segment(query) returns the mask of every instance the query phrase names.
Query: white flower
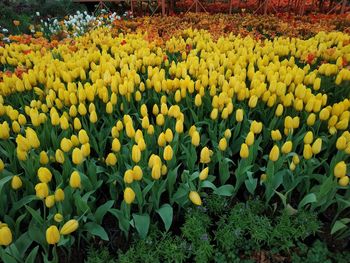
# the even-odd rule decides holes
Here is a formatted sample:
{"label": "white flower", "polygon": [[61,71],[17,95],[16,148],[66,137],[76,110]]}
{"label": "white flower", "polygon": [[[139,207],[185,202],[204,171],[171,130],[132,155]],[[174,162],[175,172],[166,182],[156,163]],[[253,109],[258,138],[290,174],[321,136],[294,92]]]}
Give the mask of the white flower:
{"label": "white flower", "polygon": [[40,16],[40,13],[38,12],[36,12],[36,16]]}
{"label": "white flower", "polygon": [[8,31],[8,29],[4,28],[1,30],[5,33],[9,32]]}

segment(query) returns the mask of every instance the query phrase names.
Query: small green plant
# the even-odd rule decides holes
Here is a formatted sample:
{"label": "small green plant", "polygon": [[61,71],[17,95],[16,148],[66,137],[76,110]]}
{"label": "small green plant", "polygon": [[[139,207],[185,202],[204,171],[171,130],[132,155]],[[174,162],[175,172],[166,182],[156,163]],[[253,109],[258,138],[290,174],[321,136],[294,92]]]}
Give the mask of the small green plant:
{"label": "small green plant", "polygon": [[112,255],[109,252],[107,248],[101,248],[97,249],[91,246],[87,252],[87,258],[85,261],[85,263],[111,263],[115,262]]}

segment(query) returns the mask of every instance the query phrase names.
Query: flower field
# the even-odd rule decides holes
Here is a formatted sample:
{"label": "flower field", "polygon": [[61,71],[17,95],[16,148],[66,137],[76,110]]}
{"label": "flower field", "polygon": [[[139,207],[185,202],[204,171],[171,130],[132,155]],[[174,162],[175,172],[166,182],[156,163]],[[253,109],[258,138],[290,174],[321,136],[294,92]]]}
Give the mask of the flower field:
{"label": "flower field", "polygon": [[[238,31],[233,22],[228,28],[223,15],[213,16],[217,23],[208,25],[209,15],[190,15],[186,17],[140,18],[133,20],[100,20],[99,25],[62,39],[19,35],[10,37],[11,42],[0,45],[0,258],[5,262],[57,262],[59,251],[67,251],[88,240],[106,244],[115,238],[107,228],[113,224],[119,236],[129,237],[135,234],[146,239],[152,225],[166,231],[172,231],[178,214],[190,208],[205,207],[209,196],[214,195],[241,201],[258,199],[294,215],[306,210],[328,218],[328,232],[341,238],[349,237],[349,224],[350,84],[350,35],[319,19],[313,23],[324,23],[323,27],[309,27],[309,33],[302,35],[305,22],[295,20],[298,26],[287,33],[289,24],[280,19],[273,29],[267,23],[260,27],[253,24]],[[247,19],[241,18],[240,24],[253,23],[250,14]]]}

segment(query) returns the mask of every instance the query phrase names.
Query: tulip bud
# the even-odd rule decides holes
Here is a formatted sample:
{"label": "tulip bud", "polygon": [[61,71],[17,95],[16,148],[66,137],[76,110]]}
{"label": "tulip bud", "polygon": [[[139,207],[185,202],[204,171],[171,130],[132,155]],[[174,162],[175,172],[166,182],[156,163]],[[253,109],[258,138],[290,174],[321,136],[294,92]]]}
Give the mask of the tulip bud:
{"label": "tulip bud", "polygon": [[12,177],[11,185],[12,189],[17,190],[21,188],[22,186],[22,181],[19,176],[16,175]]}
{"label": "tulip bud", "polygon": [[250,108],[255,108],[256,106],[258,101],[258,97],[256,95],[252,95],[254,96],[251,96],[249,100],[248,105]]}
{"label": "tulip bud", "polygon": [[47,208],[49,208],[53,207],[55,203],[55,199],[54,195],[49,195],[51,196],[47,196],[45,200],[45,204]]}
{"label": "tulip bud", "polygon": [[46,234],[46,240],[48,244],[53,245],[57,244],[59,242],[60,238],[60,234],[57,227],[53,225],[48,228],[47,227]]}
{"label": "tulip bud", "polygon": [[54,196],[56,202],[60,202],[64,200],[65,196],[64,192],[61,188],[57,188],[59,189],[56,189]]}
{"label": "tulip bud", "polygon": [[141,157],[141,152],[140,148],[136,145],[135,144],[132,148],[132,158],[133,162],[138,163],[140,161]]}
{"label": "tulip bud", "polygon": [[106,160],[105,161],[108,166],[114,166],[117,162],[117,158],[114,153],[109,153],[107,156]]}
{"label": "tulip bud", "polygon": [[89,142],[89,138],[85,130],[80,130],[78,134],[78,136],[80,144],[84,144]]}
{"label": "tulip bud", "polygon": [[293,147],[292,141],[286,141],[283,145],[281,149],[282,153],[287,154],[291,152],[292,150],[292,145]]}
{"label": "tulip bud", "polygon": [[248,158],[249,156],[249,149],[247,144],[245,143],[244,142],[241,146],[240,153],[240,157],[244,159]]}
{"label": "tulip bud", "polygon": [[65,160],[64,154],[62,150],[58,149],[57,148],[55,155],[56,162],[61,163],[59,164],[63,164]]}
{"label": "tulip bud", "polygon": [[312,147],[312,151],[314,155],[315,153],[315,155],[321,152],[322,146],[322,140],[321,138],[317,138],[313,144]]}
{"label": "tulip bud", "polygon": [[292,129],[293,127],[293,121],[292,117],[288,116],[286,116],[284,123],[285,128],[288,129]]}
{"label": "tulip bud", "polygon": [[223,139],[220,139],[219,143],[219,147],[220,151],[225,151],[227,147],[227,142],[226,138],[221,138]]}
{"label": "tulip bud", "polygon": [[40,181],[40,182],[45,183],[49,183],[52,179],[52,174],[48,168],[44,167],[40,167],[37,172],[38,177]]}
{"label": "tulip bud", "polygon": [[179,120],[177,120],[175,126],[175,128],[176,132],[180,134],[183,133],[183,121]]}
{"label": "tulip bud", "polygon": [[311,159],[313,154],[311,145],[309,144],[304,144],[304,148],[303,153],[304,158],[307,160]]}
{"label": "tulip bud", "polygon": [[296,153],[293,157],[292,162],[293,160],[293,163],[297,164],[295,165],[299,164],[300,160],[298,155]]}
{"label": "tulip bud", "polygon": [[251,124],[250,128],[250,132],[251,130],[254,134],[258,134],[261,133],[262,129],[262,127],[263,127],[261,122],[258,122],[254,120]]}
{"label": "tulip bud", "polygon": [[207,167],[201,171],[199,175],[199,179],[202,181],[206,180],[208,176],[209,168]]}
{"label": "tulip bud", "polygon": [[[83,157],[87,157],[89,156],[91,151],[90,146],[90,144],[88,143],[86,143],[82,145],[80,150],[81,150]],[[85,159],[81,160],[84,161],[84,160]]]}
{"label": "tulip bud", "polygon": [[12,233],[9,227],[5,224],[3,226],[0,222],[0,246],[7,246],[11,244],[12,242]]}
{"label": "tulip bud", "polygon": [[291,171],[294,171],[296,167],[296,164],[293,162],[291,162],[289,168]]}
{"label": "tulip bud", "polygon": [[124,200],[127,204],[131,204],[135,199],[135,192],[131,189],[133,188],[127,187],[126,186],[124,193]]}
{"label": "tulip bud", "polygon": [[209,149],[208,147],[204,147],[201,151],[200,156],[200,162],[203,163],[210,163],[211,161],[211,157],[212,153]]}
{"label": "tulip bud", "polygon": [[254,134],[251,130],[247,135],[245,141],[245,143],[249,146],[253,145],[255,140]]}
{"label": "tulip bud", "polygon": [[133,167],[133,179],[139,181],[141,180],[143,176],[143,172],[140,166],[137,165]]}
{"label": "tulip bud", "polygon": [[230,139],[232,135],[232,134],[230,129],[226,129],[224,133],[224,137],[227,139]]}
{"label": "tulip bud", "polygon": [[59,223],[63,221],[63,217],[62,214],[58,213],[57,212],[54,216],[54,221],[58,223]]}
{"label": "tulip bud", "polygon": [[152,166],[152,170],[151,175],[154,180],[158,180],[160,178],[161,174],[161,165],[159,163],[155,163],[153,167]]}
{"label": "tulip bud", "polygon": [[36,195],[39,199],[43,199],[47,197],[49,193],[48,185],[45,183],[38,183],[35,187]]}
{"label": "tulip bud", "polygon": [[349,185],[349,178],[348,176],[344,176],[340,178],[338,182],[340,186],[345,187]]}
{"label": "tulip bud", "polygon": [[80,188],[81,186],[81,179],[80,175],[78,171],[73,171],[70,177],[69,183],[71,188],[75,189],[76,188]]}
{"label": "tulip bud", "polygon": [[210,116],[210,117],[212,120],[216,120],[218,116],[218,109],[216,108],[214,108],[211,113]]}
{"label": "tulip bud", "polygon": [[242,109],[237,109],[236,114],[236,121],[238,122],[242,122],[243,120],[244,114]]}
{"label": "tulip bud", "polygon": [[202,99],[200,94],[197,94],[195,97],[195,105],[198,107],[202,105]]}
{"label": "tulip bud", "polygon": [[279,117],[283,114],[283,111],[284,109],[282,104],[278,104],[277,108],[276,109],[275,114],[278,118]]}
{"label": "tulip bud", "polygon": [[346,163],[344,161],[340,161],[342,162],[339,162],[335,165],[334,170],[334,176],[338,178],[342,178],[342,177],[346,176],[347,168]]}
{"label": "tulip bud", "polygon": [[0,157],[0,173],[3,171],[5,166],[3,161]]}
{"label": "tulip bud", "polygon": [[198,193],[194,191],[191,191],[189,194],[189,198],[193,204],[198,205],[196,206],[200,206],[202,205],[202,201]]}
{"label": "tulip bud", "polygon": [[261,173],[260,179],[263,183],[264,182],[267,180],[267,176],[264,172],[262,175]]}
{"label": "tulip bud", "polygon": [[304,139],[304,144],[311,144],[313,141],[313,135],[312,131],[309,131],[305,134]]}
{"label": "tulip bud", "polygon": [[279,153],[279,149],[277,145],[274,145],[270,152],[269,157],[270,160],[274,162],[278,160],[280,152]]}
{"label": "tulip bud", "polygon": [[172,130],[168,128],[165,132],[165,138],[168,143],[172,142],[173,138],[173,134]]}
{"label": "tulip bud", "polygon": [[78,148],[74,148],[73,152],[72,153],[72,162],[77,165],[81,164],[83,161],[84,157],[82,151]]}
{"label": "tulip bud", "polygon": [[316,115],[313,113],[309,114],[309,115],[307,119],[307,125],[309,126],[313,126],[316,120]]}
{"label": "tulip bud", "polygon": [[272,130],[271,132],[271,136],[272,140],[277,141],[281,140],[282,138],[282,136],[279,130]]}
{"label": "tulip bud", "polygon": [[167,145],[164,150],[163,156],[164,160],[169,161],[173,158],[173,150],[171,146],[169,145]]}
{"label": "tulip bud", "polygon": [[133,174],[133,170],[129,170],[131,169],[127,170],[126,170],[124,174],[124,182],[128,184],[131,184],[133,181],[134,176]]}
{"label": "tulip bud", "polygon": [[336,148],[339,150],[345,150],[347,147],[347,141],[345,137],[343,136],[341,136],[337,139],[336,144]]}
{"label": "tulip bud", "polygon": [[71,149],[73,145],[71,141],[72,140],[66,139],[68,138],[64,138],[61,140],[60,147],[63,151],[64,152],[69,152]]}
{"label": "tulip bud", "polygon": [[77,220],[73,219],[72,219],[68,221],[63,225],[63,226],[60,231],[60,234],[64,235],[68,235],[77,230],[79,226],[79,224]]}

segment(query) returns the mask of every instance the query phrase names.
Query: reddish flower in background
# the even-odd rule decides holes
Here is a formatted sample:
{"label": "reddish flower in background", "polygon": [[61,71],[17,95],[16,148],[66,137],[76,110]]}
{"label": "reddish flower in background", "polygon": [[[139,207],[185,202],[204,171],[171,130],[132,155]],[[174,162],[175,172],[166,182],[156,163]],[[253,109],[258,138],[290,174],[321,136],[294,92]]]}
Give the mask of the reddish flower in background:
{"label": "reddish flower in background", "polygon": [[312,64],[315,58],[315,54],[311,53],[307,55],[307,57],[306,61],[308,64]]}
{"label": "reddish flower in background", "polygon": [[125,45],[126,44],[126,40],[124,39],[121,41],[121,45]]}

